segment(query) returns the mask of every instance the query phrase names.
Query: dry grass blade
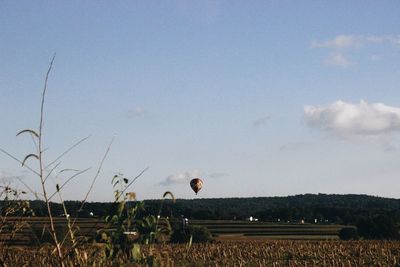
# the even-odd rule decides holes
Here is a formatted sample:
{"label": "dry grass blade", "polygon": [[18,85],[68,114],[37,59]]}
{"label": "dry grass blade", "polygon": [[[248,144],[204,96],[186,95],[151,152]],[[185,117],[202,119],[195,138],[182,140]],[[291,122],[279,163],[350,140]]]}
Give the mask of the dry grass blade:
{"label": "dry grass blade", "polygon": [[86,137],[81,139],[66,150],[51,162],[48,164],[47,164],[45,168],[47,168],[52,165],[57,161],[61,159],[63,157],[73,149],[83,142],[90,138],[90,135]]}
{"label": "dry grass blade", "polygon": [[163,198],[165,198],[169,195],[171,198],[174,204],[176,201],[176,200],[172,192],[168,191],[167,191],[163,194]]}
{"label": "dry grass blade", "polygon": [[35,131],[31,129],[25,129],[21,131],[16,134],[16,136],[20,136],[18,135],[25,133],[29,133],[38,138],[39,138],[39,134]]}
{"label": "dry grass blade", "polygon": [[27,155],[24,159],[21,164],[23,165],[21,166],[24,166],[26,161],[30,158],[33,157],[37,159],[39,159],[39,157],[35,154],[31,154]]}
{"label": "dry grass blade", "polygon": [[141,171],[133,180],[129,183],[121,193],[121,195],[125,193],[128,188],[140,177],[150,168],[148,167],[147,167]]}
{"label": "dry grass blade", "polygon": [[95,183],[100,173],[105,160],[106,159],[109,152],[114,141],[114,137],[113,137],[108,146],[104,155],[102,159],[95,175],[93,179],[89,189],[86,194],[83,200],[80,208],[79,211],[81,211],[89,195],[92,190]]}
{"label": "dry grass blade", "polygon": [[14,156],[5,150],[1,148],[0,147],[0,152],[1,152],[18,162],[27,169],[33,173],[39,176],[40,176],[39,172],[36,171],[27,165],[26,164],[22,164],[23,162],[18,159]]}
{"label": "dry grass blade", "polygon": [[[100,163],[96,173],[93,179],[89,189],[86,194],[84,199],[83,199],[80,207],[77,212],[78,213],[82,211],[84,206],[91,191],[100,173],[105,160],[106,159],[109,152],[114,141],[114,137],[113,137],[109,144],[103,157]],[[74,219],[74,220],[71,225],[71,227],[74,227],[78,217],[76,216]]]}
{"label": "dry grass blade", "polygon": [[46,176],[44,180],[45,183],[46,181],[54,171],[61,163],[60,161],[59,163],[54,166],[49,172]]}
{"label": "dry grass blade", "polygon": [[[57,188],[57,191],[61,190],[65,185],[73,179],[82,174],[88,171],[89,170],[91,169],[89,168],[86,169],[81,171],[75,174],[65,181],[62,185]],[[50,201],[52,198],[53,197],[58,193],[56,192],[52,194],[48,199]]]}
{"label": "dry grass blade", "polygon": [[79,172],[79,170],[75,169],[61,169],[63,170],[59,171],[59,173],[67,172],[68,171],[72,171]]}
{"label": "dry grass blade", "polygon": [[[47,89],[49,75],[51,71],[56,55],[57,54],[54,54],[51,61],[48,69],[46,74],[43,91],[42,92],[41,104],[40,111],[40,119],[39,128],[39,132],[38,136],[42,136],[43,123],[44,111],[44,107],[45,97]],[[39,142],[41,142],[41,138],[39,138]]]}
{"label": "dry grass blade", "polygon": [[16,177],[16,179],[24,185],[28,190],[29,191],[34,195],[37,200],[39,199],[37,195],[38,195],[38,192],[36,192],[29,187],[20,177]]}

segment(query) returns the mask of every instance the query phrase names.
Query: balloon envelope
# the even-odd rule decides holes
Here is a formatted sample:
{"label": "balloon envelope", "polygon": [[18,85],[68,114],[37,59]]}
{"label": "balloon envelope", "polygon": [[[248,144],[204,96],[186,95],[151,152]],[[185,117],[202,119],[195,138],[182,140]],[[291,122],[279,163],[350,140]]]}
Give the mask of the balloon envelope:
{"label": "balloon envelope", "polygon": [[203,181],[199,178],[195,178],[190,181],[190,185],[192,189],[196,194],[201,190],[203,183]]}

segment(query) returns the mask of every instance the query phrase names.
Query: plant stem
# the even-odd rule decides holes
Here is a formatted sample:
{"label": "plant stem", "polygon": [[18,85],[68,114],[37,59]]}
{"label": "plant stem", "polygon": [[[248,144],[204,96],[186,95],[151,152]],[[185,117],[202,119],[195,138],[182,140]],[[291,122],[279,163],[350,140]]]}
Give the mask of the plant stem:
{"label": "plant stem", "polygon": [[55,226],[51,210],[50,201],[49,201],[46,189],[45,182],[44,166],[43,161],[44,163],[43,156],[43,127],[45,95],[47,90],[48,79],[55,57],[55,53],[49,65],[49,67],[46,74],[44,86],[41,99],[40,116],[38,146],[39,170],[39,175],[41,182],[42,190],[47,209],[48,214],[50,222],[51,231],[59,258],[61,266],[64,266],[63,255],[60,245],[57,238]]}

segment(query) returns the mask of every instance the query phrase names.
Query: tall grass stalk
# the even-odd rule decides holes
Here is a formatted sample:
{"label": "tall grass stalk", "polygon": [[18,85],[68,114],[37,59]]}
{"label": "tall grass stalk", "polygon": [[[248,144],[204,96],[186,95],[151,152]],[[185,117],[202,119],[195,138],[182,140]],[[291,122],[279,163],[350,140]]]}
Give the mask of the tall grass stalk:
{"label": "tall grass stalk", "polygon": [[[65,214],[67,214],[66,208],[63,200],[61,196],[61,189],[73,179],[89,170],[88,168],[73,175],[65,182],[60,186],[57,184],[55,193],[49,194],[46,184],[47,180],[55,171],[61,163],[60,160],[63,157],[73,149],[90,137],[90,135],[80,140],[67,149],[47,165],[45,163],[44,150],[44,142],[43,137],[44,127],[46,95],[48,87],[49,78],[56,55],[54,54],[51,60],[45,76],[44,84],[41,96],[40,107],[40,118],[38,127],[38,131],[31,129],[25,129],[16,134],[18,136],[24,134],[29,134],[31,137],[35,146],[36,153],[32,153],[25,156],[24,160],[20,160],[16,157],[4,149],[0,148],[0,152],[1,152],[21,164],[25,168],[40,178],[41,193],[34,192],[26,183],[19,179],[37,199],[41,196],[45,203],[50,224],[50,235],[54,242],[54,250],[58,257],[59,266],[65,266],[65,259],[62,247],[63,242],[60,242],[57,235],[54,218],[52,212],[50,200],[58,193],[63,206]],[[75,244],[76,240],[73,231],[73,225],[67,217],[67,222],[70,236],[73,243]],[[29,159],[36,159],[38,163],[38,168],[36,170],[28,165]],[[99,174],[101,168],[100,167],[83,202],[85,202],[89,193],[93,187],[93,185]],[[105,156],[101,163],[101,167],[105,158]],[[110,147],[108,147],[108,152]]]}
{"label": "tall grass stalk", "polygon": [[[54,241],[55,247],[59,260],[60,266],[65,266],[63,259],[63,253],[59,242],[57,238],[56,232],[55,225],[52,213],[48,193],[46,187],[46,177],[44,161],[43,136],[44,113],[45,99],[48,85],[48,81],[49,77],[56,55],[54,54],[52,58],[46,73],[44,84],[41,97],[40,112],[40,118],[39,123],[38,132],[31,129],[25,129],[19,132],[17,135],[18,136],[25,133],[30,134],[34,142],[37,152],[28,155],[21,161],[6,151],[0,148],[0,151],[15,160],[19,162],[24,167],[32,172],[38,176],[40,180],[42,195],[46,205],[48,216],[50,223],[51,235]],[[30,158],[34,158],[38,160],[38,171],[35,170],[27,165],[26,163]]]}

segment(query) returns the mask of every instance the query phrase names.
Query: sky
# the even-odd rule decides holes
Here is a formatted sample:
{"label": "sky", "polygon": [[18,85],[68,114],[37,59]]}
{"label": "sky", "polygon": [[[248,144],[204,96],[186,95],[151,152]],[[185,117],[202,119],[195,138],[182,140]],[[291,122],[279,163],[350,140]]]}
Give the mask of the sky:
{"label": "sky", "polygon": [[[90,187],[109,144],[113,141],[90,196],[89,201],[113,201],[112,176],[122,174],[131,180],[148,167],[129,189],[140,199],[161,198],[165,191],[171,191],[177,199],[267,196],[283,196],[308,193],[363,194],[399,198],[400,148],[400,1],[392,1],[99,1],[0,1],[0,147],[20,160],[36,150],[29,135],[15,136],[19,131],[26,128],[39,129],[40,100],[46,72],[54,52],[56,57],[50,74],[45,102],[43,138],[45,162],[49,163],[80,139],[90,137],[59,160],[59,164],[47,181],[47,191],[52,192],[78,170],[91,169],[67,183],[62,192],[62,199],[82,200]],[[40,179],[3,153],[0,157],[0,182],[25,190],[40,191]],[[190,189],[189,180],[199,176],[205,184],[197,196]],[[37,170],[37,161],[31,157],[26,163]],[[30,192],[25,198],[35,198]]]}

